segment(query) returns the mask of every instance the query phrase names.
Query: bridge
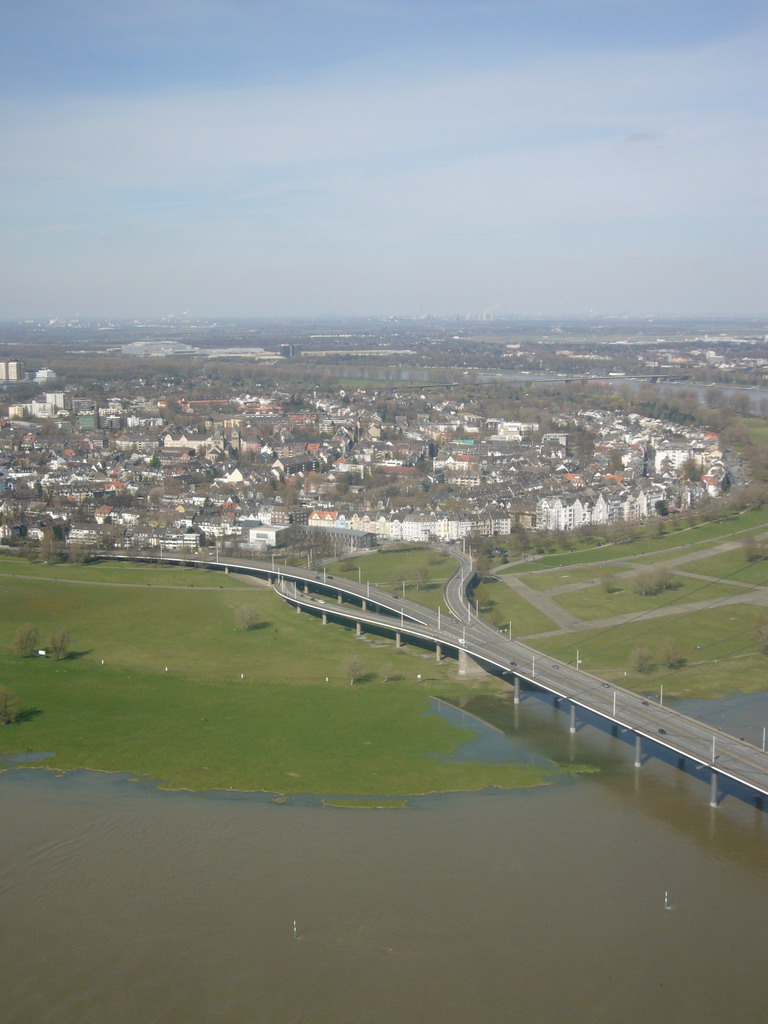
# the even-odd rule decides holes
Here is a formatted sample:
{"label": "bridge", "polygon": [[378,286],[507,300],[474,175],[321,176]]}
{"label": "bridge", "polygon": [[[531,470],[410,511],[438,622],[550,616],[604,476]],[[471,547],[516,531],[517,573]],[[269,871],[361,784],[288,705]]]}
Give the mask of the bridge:
{"label": "bridge", "polygon": [[470,556],[450,551],[460,564],[444,590],[448,616],[365,583],[349,581],[320,569],[289,567],[252,560],[103,553],[103,557],[191,566],[256,576],[270,583],[281,597],[298,610],[319,616],[324,624],[336,620],[354,627],[359,636],[366,628],[391,634],[399,648],[406,638],[434,647],[438,662],[447,651],[458,656],[461,672],[470,659],[486,669],[502,674],[513,686],[515,704],[521,701],[521,684],[546,691],[568,708],[571,733],[576,733],[578,710],[589,712],[610,725],[614,731],[622,730],[634,736],[634,766],[640,769],[647,746],[660,746],[676,754],[678,768],[684,768],[687,760],[710,772],[710,807],[718,806],[720,778],[728,778],[752,792],[760,809],[768,792],[768,753],[747,742],[601,678],[541,652],[486,625],[473,612],[466,592],[475,577]]}

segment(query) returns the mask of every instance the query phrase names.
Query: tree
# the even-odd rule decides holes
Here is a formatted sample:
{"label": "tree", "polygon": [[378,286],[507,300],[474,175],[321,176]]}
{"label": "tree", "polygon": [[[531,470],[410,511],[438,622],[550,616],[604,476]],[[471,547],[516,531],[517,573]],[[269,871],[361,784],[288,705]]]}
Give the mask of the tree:
{"label": "tree", "polygon": [[400,569],[396,569],[392,574],[390,578],[391,586],[396,590],[401,589],[406,581],[404,572]]}
{"label": "tree", "polygon": [[690,457],[680,466],[680,475],[682,479],[693,481],[698,481],[701,477],[701,469],[697,459]]}
{"label": "tree", "polygon": [[9,689],[0,685],[0,725],[6,725],[11,724],[16,720],[19,709],[19,702],[17,696]]}
{"label": "tree", "polygon": [[665,569],[650,569],[637,573],[632,579],[632,587],[634,592],[642,596],[651,596],[656,595],[667,589],[672,589],[674,585],[672,573]]}
{"label": "tree", "polygon": [[245,631],[251,631],[258,627],[260,620],[256,609],[248,607],[242,607],[238,613],[238,623],[240,628]]}
{"label": "tree", "polygon": [[51,635],[49,642],[49,648],[57,661],[61,660],[67,656],[69,650],[70,638],[66,630],[59,630]]}
{"label": "tree", "polygon": [[346,673],[350,679],[350,683],[353,684],[361,680],[363,673],[364,666],[361,658],[352,655],[346,662],[344,668]]}
{"label": "tree", "polygon": [[600,585],[603,592],[607,594],[613,594],[617,588],[615,586],[615,582],[612,576],[608,574],[604,574],[600,579]]}
{"label": "tree", "polygon": [[665,640],[662,646],[660,654],[662,663],[668,668],[675,669],[682,667],[685,663],[686,659],[681,648],[675,639],[670,637]]}
{"label": "tree", "polygon": [[477,585],[472,593],[472,597],[476,603],[476,607],[480,610],[488,610],[493,604],[492,594],[487,585],[482,583]]}
{"label": "tree", "polygon": [[39,648],[39,633],[36,627],[31,624],[25,624],[18,628],[14,637],[13,650],[19,656],[25,658],[31,657],[34,652]]}
{"label": "tree", "polygon": [[641,673],[648,673],[653,667],[653,652],[647,645],[640,645],[632,651],[630,658],[630,664],[634,671]]}
{"label": "tree", "polygon": [[750,563],[762,560],[766,557],[766,549],[754,538],[750,537],[743,542],[744,558]]}

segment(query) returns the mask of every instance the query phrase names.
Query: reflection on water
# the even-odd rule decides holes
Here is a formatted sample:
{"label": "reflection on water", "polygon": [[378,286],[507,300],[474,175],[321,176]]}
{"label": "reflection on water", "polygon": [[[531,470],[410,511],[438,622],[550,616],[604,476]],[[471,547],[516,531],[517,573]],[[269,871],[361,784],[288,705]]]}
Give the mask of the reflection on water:
{"label": "reflection on water", "polygon": [[[581,1024],[622,1024],[666,1020],[687,1024],[753,1024],[764,1019],[768,987],[763,952],[768,939],[767,816],[736,799],[710,810],[706,784],[654,758],[636,772],[622,740],[586,725],[570,737],[566,717],[542,701],[526,698],[521,706],[487,706],[539,757],[599,764],[603,771],[558,785],[520,792],[416,798],[398,813],[274,804],[269,797],[159,793],[126,777],[23,769],[1,774],[0,888],[5,970],[2,1020],[14,1024],[161,1024],[308,1022],[315,1024],[498,1024],[503,1021]],[[665,890],[674,909],[664,910]]]}
{"label": "reflection on water", "polygon": [[6,754],[0,755],[0,767],[5,766],[11,767],[27,763],[38,762],[55,756],[55,752],[44,752],[26,751],[26,752],[14,754]]}
{"label": "reflection on water", "polygon": [[468,705],[464,708],[456,707],[442,700],[434,699],[429,713],[436,714],[453,725],[474,731],[475,736],[466,742],[451,756],[450,760],[459,761],[480,761],[485,763],[494,764],[510,762],[520,764],[540,764],[551,763],[551,759],[544,756],[538,751],[522,736],[507,732],[482,717],[482,706],[478,707],[475,715],[471,709],[475,705]]}

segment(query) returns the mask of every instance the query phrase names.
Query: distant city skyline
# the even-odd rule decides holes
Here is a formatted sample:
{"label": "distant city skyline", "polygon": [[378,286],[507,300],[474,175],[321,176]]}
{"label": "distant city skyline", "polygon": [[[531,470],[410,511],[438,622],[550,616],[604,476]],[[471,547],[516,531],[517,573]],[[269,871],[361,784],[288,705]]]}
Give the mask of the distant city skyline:
{"label": "distant city skyline", "polygon": [[370,0],[37,0],[7,10],[0,55],[3,185],[0,212],[3,246],[0,318],[207,317],[538,315],[760,316],[767,313],[765,73],[766,9],[758,0],[645,0]]}

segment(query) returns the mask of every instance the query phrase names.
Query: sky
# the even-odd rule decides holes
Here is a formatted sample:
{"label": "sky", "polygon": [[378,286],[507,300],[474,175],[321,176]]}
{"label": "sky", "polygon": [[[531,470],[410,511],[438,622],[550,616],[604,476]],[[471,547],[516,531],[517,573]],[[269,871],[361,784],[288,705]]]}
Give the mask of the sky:
{"label": "sky", "polygon": [[0,318],[218,316],[544,315],[757,316],[767,314],[766,6],[762,0],[152,0],[13,0],[5,5],[0,46]]}

